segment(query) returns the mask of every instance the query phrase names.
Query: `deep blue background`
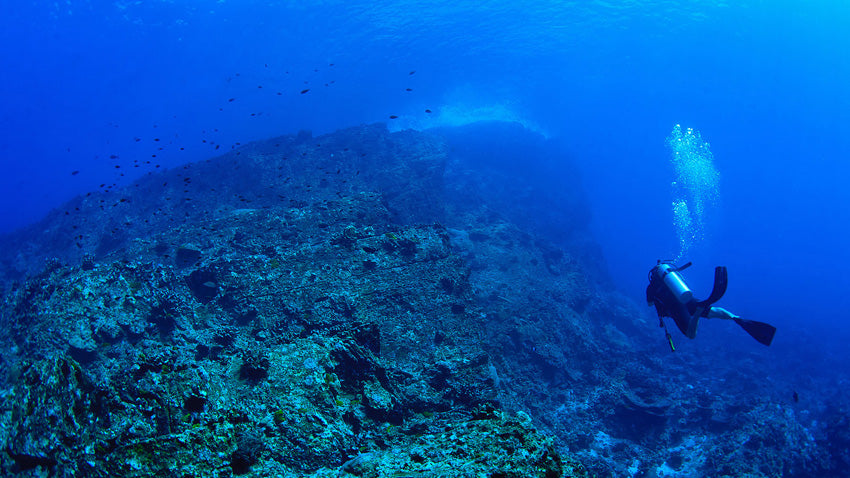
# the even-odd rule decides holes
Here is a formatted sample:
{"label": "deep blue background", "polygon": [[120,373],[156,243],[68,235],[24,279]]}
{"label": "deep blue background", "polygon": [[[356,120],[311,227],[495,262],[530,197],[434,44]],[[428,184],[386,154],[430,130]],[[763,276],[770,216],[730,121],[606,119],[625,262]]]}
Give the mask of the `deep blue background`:
{"label": "deep blue background", "polygon": [[[773,322],[781,327],[772,353],[789,354],[803,347],[830,344],[843,351],[836,337],[846,337],[850,215],[850,33],[850,3],[842,0],[729,2],[687,1],[598,2],[528,1],[316,1],[69,1],[55,2],[1,2],[0,92],[1,231],[31,222],[73,195],[134,177],[153,169],[205,158],[241,142],[308,129],[317,134],[356,124],[385,121],[393,128],[424,127],[486,119],[517,120],[567,145],[563,160],[578,163],[593,210],[593,227],[617,286],[641,302],[646,273],[657,258],[673,257],[676,247],[670,212],[672,171],[664,140],[676,123],[699,130],[710,143],[721,178],[721,201],[711,227],[711,239],[694,252],[695,266],[687,274],[699,296],[709,291],[713,265],[724,264],[730,268],[730,290],[721,304],[749,318]],[[705,340],[724,340],[730,329],[705,326]]]}

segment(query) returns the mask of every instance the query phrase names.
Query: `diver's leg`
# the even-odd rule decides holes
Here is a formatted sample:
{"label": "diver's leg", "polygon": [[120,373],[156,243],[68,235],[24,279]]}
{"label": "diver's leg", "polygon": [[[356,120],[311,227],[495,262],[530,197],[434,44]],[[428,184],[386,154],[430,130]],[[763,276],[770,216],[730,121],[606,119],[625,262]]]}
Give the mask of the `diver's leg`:
{"label": "diver's leg", "polygon": [[706,317],[709,318],[715,318],[724,319],[728,320],[739,319],[740,317],[723,308],[719,307],[710,307],[710,308]]}
{"label": "diver's leg", "polygon": [[676,301],[672,308],[672,316],[677,325],[682,333],[689,338],[693,339],[696,335],[697,327],[699,318],[697,314],[692,313],[688,306],[677,301]]}

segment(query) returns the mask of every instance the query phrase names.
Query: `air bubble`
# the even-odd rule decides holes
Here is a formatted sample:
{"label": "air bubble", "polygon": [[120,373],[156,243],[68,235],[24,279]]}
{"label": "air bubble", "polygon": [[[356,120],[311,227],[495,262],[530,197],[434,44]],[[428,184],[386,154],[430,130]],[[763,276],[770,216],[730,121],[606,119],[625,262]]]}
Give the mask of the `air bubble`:
{"label": "air bubble", "polygon": [[719,174],[714,166],[713,157],[709,147],[709,143],[703,140],[700,133],[689,127],[684,132],[678,123],[667,140],[667,144],[671,151],[671,161],[674,167],[675,179],[672,183],[673,193],[672,208],[674,223],[680,244],[680,251],[677,259],[681,258],[694,246],[705,239],[705,234],[707,215],[716,204],[719,197]]}

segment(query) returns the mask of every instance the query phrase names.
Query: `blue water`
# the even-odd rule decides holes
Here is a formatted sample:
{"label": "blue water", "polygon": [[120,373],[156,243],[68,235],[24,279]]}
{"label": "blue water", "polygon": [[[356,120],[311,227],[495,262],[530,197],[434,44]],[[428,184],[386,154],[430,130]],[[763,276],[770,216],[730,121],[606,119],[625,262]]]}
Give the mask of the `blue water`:
{"label": "blue water", "polygon": [[563,161],[578,164],[593,213],[593,228],[615,285],[640,302],[648,269],[660,258],[672,258],[678,251],[670,206],[673,172],[665,140],[676,123],[697,129],[710,144],[720,176],[720,198],[707,229],[707,238],[686,257],[697,264],[687,274],[699,296],[708,293],[714,265],[729,266],[731,288],[721,304],[744,316],[778,325],[775,354],[805,353],[807,347],[840,344],[833,339],[850,335],[844,298],[850,284],[850,207],[850,34],[850,3],[842,0],[803,2],[770,0],[743,2],[677,1],[314,1],[68,1],[0,3],[0,89],[2,93],[0,151],[4,174],[0,178],[0,232],[30,223],[75,194],[127,183],[146,172],[206,158],[244,142],[305,129],[318,134],[361,123],[387,122],[392,129],[423,128],[489,119],[515,120],[564,144]]}

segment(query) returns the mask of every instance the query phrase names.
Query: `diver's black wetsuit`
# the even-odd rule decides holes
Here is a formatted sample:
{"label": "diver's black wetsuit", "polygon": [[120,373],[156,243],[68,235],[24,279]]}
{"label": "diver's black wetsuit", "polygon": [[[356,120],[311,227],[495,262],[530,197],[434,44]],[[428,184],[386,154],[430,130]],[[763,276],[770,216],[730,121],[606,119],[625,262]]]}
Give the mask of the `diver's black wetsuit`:
{"label": "diver's black wetsuit", "polygon": [[[692,297],[686,302],[680,302],[664,282],[665,273],[661,262],[649,272],[649,284],[646,291],[647,302],[655,307],[659,317],[672,317],[681,332],[687,337],[693,339],[696,335],[699,318],[707,317],[713,303],[720,299],[725,292],[727,283],[727,272],[725,267],[720,266],[715,269],[715,281],[713,290],[708,299],[700,301]],[[674,268],[674,271],[679,271],[690,265],[690,263],[680,268]]]}
{"label": "diver's black wetsuit", "polygon": [[664,285],[661,275],[650,272],[650,282],[646,290],[647,302],[655,306],[657,313],[659,317],[671,317],[684,335],[691,339],[695,338],[698,321],[699,317],[706,317],[710,307],[704,307],[699,316],[695,316],[699,307],[699,302],[694,298],[683,304],[676,298],[669,288]]}

